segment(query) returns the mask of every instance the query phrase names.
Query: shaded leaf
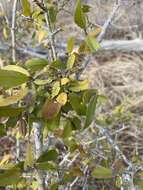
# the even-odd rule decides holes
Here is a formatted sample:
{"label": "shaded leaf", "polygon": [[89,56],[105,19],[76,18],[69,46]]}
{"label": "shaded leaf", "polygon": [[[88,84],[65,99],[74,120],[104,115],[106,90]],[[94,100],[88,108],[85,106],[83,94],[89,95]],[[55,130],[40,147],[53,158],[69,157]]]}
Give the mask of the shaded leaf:
{"label": "shaded leaf", "polygon": [[3,186],[14,185],[18,183],[21,177],[21,174],[19,170],[17,169],[11,169],[7,170],[2,173],[0,173],[0,186]]}
{"label": "shaded leaf", "polygon": [[11,70],[0,69],[0,86],[1,86],[5,88],[9,88],[17,86],[22,84],[28,81],[29,77],[26,75],[20,72],[15,71]]}
{"label": "shaded leaf", "polygon": [[94,120],[96,107],[97,103],[97,98],[98,97],[94,96],[92,97],[91,98],[89,104],[87,108],[86,115],[85,127],[88,127],[92,122]]}
{"label": "shaded leaf", "polygon": [[70,103],[73,109],[74,110],[78,113],[77,114],[81,115],[85,115],[86,113],[86,108],[82,101],[81,100],[81,99],[77,94],[73,93],[72,92],[69,96]]}
{"label": "shaded leaf", "polygon": [[61,107],[61,103],[60,105],[58,102],[51,100],[47,100],[44,105],[42,109],[42,113],[43,117],[50,120],[56,117],[60,111]]}
{"label": "shaded leaf", "polygon": [[112,178],[112,170],[109,168],[107,168],[100,166],[96,168],[95,168],[92,173],[91,175],[96,178],[99,179],[108,179]]}
{"label": "shaded leaf", "polygon": [[84,13],[88,13],[90,10],[91,8],[92,7],[86,4],[83,4],[82,9]]}
{"label": "shaded leaf", "polygon": [[35,164],[36,168],[40,169],[41,170],[57,170],[57,165],[56,167],[53,163],[45,162],[40,162],[42,163],[37,163]]}
{"label": "shaded leaf", "polygon": [[13,117],[17,116],[24,111],[24,108],[20,107],[21,108],[13,108],[9,106],[5,106],[7,107],[0,107],[0,117]]}
{"label": "shaded leaf", "polygon": [[26,62],[25,64],[26,68],[27,68],[32,71],[34,72],[42,69],[46,66],[48,65],[48,60],[40,58],[35,58],[31,59],[27,61]]}
{"label": "shaded leaf", "polygon": [[42,162],[53,161],[57,160],[58,156],[58,152],[54,149],[52,149],[47,152],[45,152],[38,158],[37,163]]}
{"label": "shaded leaf", "polygon": [[67,121],[65,127],[64,125],[63,135],[62,133],[63,138],[67,138],[67,137],[71,136],[72,130],[72,125],[70,121],[68,120]]}

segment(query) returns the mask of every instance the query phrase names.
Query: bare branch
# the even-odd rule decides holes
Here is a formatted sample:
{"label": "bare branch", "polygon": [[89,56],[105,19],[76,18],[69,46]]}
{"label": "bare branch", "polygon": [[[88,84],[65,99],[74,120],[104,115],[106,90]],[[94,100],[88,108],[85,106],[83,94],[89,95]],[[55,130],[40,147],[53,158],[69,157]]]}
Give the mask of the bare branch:
{"label": "bare branch", "polygon": [[12,21],[11,32],[11,36],[12,40],[11,38],[12,53],[12,61],[15,62],[16,62],[16,58],[15,45],[15,31],[16,17],[16,12],[17,4],[18,0],[14,0],[12,12]]}

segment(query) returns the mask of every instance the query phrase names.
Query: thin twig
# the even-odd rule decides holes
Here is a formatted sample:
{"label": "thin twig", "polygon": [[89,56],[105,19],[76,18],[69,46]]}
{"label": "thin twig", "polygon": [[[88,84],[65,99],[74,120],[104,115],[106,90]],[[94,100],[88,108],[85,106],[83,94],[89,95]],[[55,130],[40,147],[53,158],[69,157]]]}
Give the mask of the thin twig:
{"label": "thin twig", "polygon": [[[39,123],[33,122],[34,133],[35,153],[35,158],[38,159],[41,155],[43,151],[43,146],[42,131],[42,127],[41,123]],[[37,176],[38,186],[38,190],[44,190],[45,188],[45,179],[43,171],[39,170],[37,170]]]}
{"label": "thin twig", "polygon": [[102,28],[102,30],[98,37],[97,36],[97,41],[100,42],[102,41],[106,33],[106,32],[110,25],[112,21],[115,16],[116,13],[120,6],[120,2],[117,4],[115,1],[114,7],[106,22],[104,24]]}
{"label": "thin twig", "polygon": [[15,30],[16,18],[16,14],[17,4],[18,0],[14,0],[13,4],[12,13],[12,21],[11,32],[11,36],[12,40],[11,38],[12,52],[12,61],[15,62],[16,62],[16,58],[15,45]]}

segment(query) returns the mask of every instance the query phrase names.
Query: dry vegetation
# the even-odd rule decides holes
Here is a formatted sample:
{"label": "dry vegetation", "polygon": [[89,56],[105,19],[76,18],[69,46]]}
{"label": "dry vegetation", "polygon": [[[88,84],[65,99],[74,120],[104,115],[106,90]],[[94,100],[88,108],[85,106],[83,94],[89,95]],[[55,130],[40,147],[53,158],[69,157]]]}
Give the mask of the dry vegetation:
{"label": "dry vegetation", "polygon": [[[116,141],[118,145],[122,147],[123,151],[128,158],[135,156],[136,154],[140,154],[142,160],[143,148],[143,129],[142,131],[143,123],[143,116],[142,118],[143,110],[143,59],[142,52],[118,51],[107,51],[103,52],[98,51],[95,55],[89,57],[89,63],[86,69],[82,74],[82,78],[88,78],[91,82],[91,86],[97,88],[100,92],[108,97],[108,102],[101,111],[99,108],[99,113],[104,113],[107,115],[111,115],[119,108],[123,108],[123,114],[131,119],[121,118],[121,126],[119,120],[114,122],[112,129],[112,135],[117,130],[121,128],[125,125],[127,127],[118,134],[112,136]],[[117,12],[115,17],[112,22],[104,38],[108,40],[115,39],[123,39],[130,40],[138,38],[142,40],[143,34],[143,12],[142,14],[143,6],[143,2],[136,0],[122,0],[122,5]],[[93,23],[97,24],[101,26],[103,25],[113,8],[114,0],[88,0],[84,2],[88,2],[92,5],[91,16]],[[80,39],[79,31],[77,27],[73,23],[70,16],[73,12],[72,7],[73,9],[75,1],[68,1],[66,8],[66,12],[60,14],[60,19],[58,25],[64,27],[64,32],[57,35],[57,41],[58,43],[66,41],[65,37],[68,33],[68,37],[76,34]],[[105,181],[107,189],[111,189],[115,190],[115,186],[114,188],[109,181],[107,182]],[[96,188],[99,190],[103,187],[103,181],[99,182]],[[25,43],[31,43],[31,35]],[[37,44],[35,48],[42,49],[43,47]],[[0,149],[5,148],[1,142],[0,143]],[[123,163],[111,163],[116,166]],[[22,55],[26,59],[27,55]],[[13,143],[13,139],[11,139],[11,143]],[[76,188],[80,190],[80,186]],[[25,37],[27,34],[25,31]],[[3,57],[1,61],[4,61]],[[100,182],[102,184],[100,187]],[[21,57],[20,53],[19,57]]]}

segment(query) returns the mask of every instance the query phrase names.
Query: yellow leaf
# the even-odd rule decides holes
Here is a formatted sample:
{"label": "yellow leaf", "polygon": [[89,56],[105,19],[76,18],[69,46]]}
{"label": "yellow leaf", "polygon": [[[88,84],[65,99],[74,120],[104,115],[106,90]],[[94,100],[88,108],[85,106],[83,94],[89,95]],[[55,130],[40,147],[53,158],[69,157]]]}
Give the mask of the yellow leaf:
{"label": "yellow leaf", "polygon": [[22,88],[24,89],[20,89],[17,94],[10,96],[5,98],[1,96],[0,99],[0,107],[7,106],[11,105],[12,104],[16,103],[20,100],[24,98],[27,94],[28,92],[28,88]]}
{"label": "yellow leaf", "polygon": [[38,42],[41,43],[46,36],[47,38],[48,32],[45,30],[39,30],[37,36],[38,34]]}
{"label": "yellow leaf", "polygon": [[0,167],[1,166],[4,164],[8,163],[9,161],[9,160],[13,159],[13,156],[10,154],[6,154],[8,155],[4,155],[0,163]]}
{"label": "yellow leaf", "polygon": [[98,35],[102,30],[102,28],[101,27],[97,27],[94,31],[90,32],[88,35],[92,37],[97,37]]}
{"label": "yellow leaf", "polygon": [[62,78],[61,81],[61,85],[66,85],[70,80],[67,78]]}
{"label": "yellow leaf", "polygon": [[67,101],[67,94],[63,92],[64,93],[60,93],[56,99],[58,103],[62,104],[60,105],[65,105]]}

